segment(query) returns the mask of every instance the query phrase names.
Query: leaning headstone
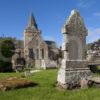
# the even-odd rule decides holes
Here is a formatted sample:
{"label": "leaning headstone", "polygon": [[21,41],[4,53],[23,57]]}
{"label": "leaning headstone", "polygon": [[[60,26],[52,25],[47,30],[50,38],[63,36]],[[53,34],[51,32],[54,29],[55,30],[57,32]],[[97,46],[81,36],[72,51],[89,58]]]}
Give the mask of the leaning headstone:
{"label": "leaning headstone", "polygon": [[87,63],[85,55],[86,56],[85,52],[86,53],[85,49],[86,45],[86,42],[87,30],[84,24],[84,22],[82,18],[79,13],[79,11],[73,10],[72,10],[71,14],[68,19],[64,25],[62,29],[63,37],[64,37],[64,41],[62,45],[63,57],[60,70],[59,70],[57,79],[58,83],[58,86],[65,88],[69,88],[69,86],[74,87],[78,86],[79,84],[80,86],[80,81],[81,79],[85,79],[88,80],[88,79],[91,75],[91,73],[89,69]]}
{"label": "leaning headstone", "polygon": [[80,80],[80,85],[82,89],[88,88],[89,81],[83,78],[83,79]]}

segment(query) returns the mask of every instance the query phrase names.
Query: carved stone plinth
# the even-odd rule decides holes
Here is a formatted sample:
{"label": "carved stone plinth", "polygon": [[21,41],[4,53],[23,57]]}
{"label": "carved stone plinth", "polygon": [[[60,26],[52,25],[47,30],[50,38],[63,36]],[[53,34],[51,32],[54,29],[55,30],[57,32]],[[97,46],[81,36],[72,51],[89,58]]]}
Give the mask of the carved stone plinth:
{"label": "carved stone plinth", "polygon": [[58,80],[58,85],[59,85],[66,89],[67,87],[68,89],[69,84],[77,85],[75,84],[80,85],[80,83],[79,83],[81,79],[85,79],[90,80],[91,76],[91,72],[88,67],[85,66],[87,66],[87,62],[85,61],[66,61],[67,68],[66,69],[64,65],[64,68],[62,65],[62,69],[61,67],[58,73],[57,82]]}

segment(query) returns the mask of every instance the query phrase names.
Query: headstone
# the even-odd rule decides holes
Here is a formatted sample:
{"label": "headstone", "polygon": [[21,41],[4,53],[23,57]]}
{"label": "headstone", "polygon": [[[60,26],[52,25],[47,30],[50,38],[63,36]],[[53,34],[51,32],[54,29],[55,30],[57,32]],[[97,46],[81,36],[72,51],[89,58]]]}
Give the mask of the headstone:
{"label": "headstone", "polygon": [[24,76],[26,77],[31,76],[31,69],[26,68],[24,72]]}
{"label": "headstone", "polygon": [[88,87],[88,85],[89,81],[83,78],[83,79],[80,80],[80,85],[82,89],[84,89]]}
{"label": "headstone", "polygon": [[87,63],[85,55],[86,56],[85,52],[86,53],[85,49],[86,45],[86,42],[87,30],[84,24],[84,22],[82,18],[79,13],[79,11],[73,10],[72,9],[71,14],[66,22],[63,27],[62,30],[63,35],[64,39],[62,46],[62,50],[64,55],[62,60],[61,67],[58,73],[57,82],[58,80],[58,85],[63,87],[64,88],[68,88],[69,85],[73,85],[74,86],[78,84],[79,84],[81,79],[88,79],[91,74],[90,70],[89,69]]}

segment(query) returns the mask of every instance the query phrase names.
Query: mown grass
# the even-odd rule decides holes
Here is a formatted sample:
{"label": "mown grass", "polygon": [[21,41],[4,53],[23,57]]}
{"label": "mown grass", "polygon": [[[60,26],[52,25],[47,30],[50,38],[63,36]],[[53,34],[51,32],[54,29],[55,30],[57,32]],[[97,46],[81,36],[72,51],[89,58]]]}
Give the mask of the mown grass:
{"label": "mown grass", "polygon": [[100,70],[100,64],[98,67],[97,65],[97,69]]}
{"label": "mown grass", "polygon": [[[14,90],[4,92],[0,92],[0,100],[100,100],[100,89],[98,88],[91,88],[83,90],[75,90],[71,91],[67,90],[66,91],[64,90],[58,90],[55,85],[56,81],[57,74],[57,70],[46,70],[44,71],[43,71],[35,73],[31,76],[27,78],[27,79],[31,80],[36,83],[37,83],[39,84],[35,87],[26,88]],[[16,76],[20,77],[22,73],[21,74],[11,73],[1,73],[0,76],[0,78],[3,78],[11,76]]]}

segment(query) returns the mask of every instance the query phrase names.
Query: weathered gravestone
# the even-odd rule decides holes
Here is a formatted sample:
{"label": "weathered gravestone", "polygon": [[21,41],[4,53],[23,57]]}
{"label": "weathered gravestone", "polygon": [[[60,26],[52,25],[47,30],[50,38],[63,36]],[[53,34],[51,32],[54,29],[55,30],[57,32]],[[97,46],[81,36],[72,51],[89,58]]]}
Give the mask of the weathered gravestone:
{"label": "weathered gravestone", "polygon": [[91,73],[88,67],[87,66],[87,62],[85,56],[86,55],[85,52],[86,52],[85,50],[86,42],[87,30],[84,24],[83,20],[78,11],[74,10],[72,10],[71,14],[65,24],[63,28],[62,27],[63,38],[64,36],[64,41],[62,45],[62,50],[64,55],[62,61],[61,67],[58,73],[57,82],[58,80],[58,85],[64,88],[68,88],[71,85],[73,87],[76,85],[80,84],[82,79],[84,80],[84,79],[88,80],[88,79],[91,74]]}

